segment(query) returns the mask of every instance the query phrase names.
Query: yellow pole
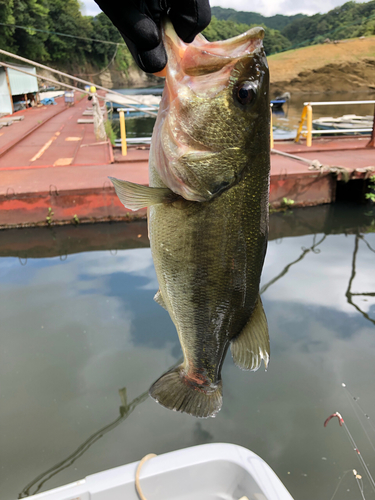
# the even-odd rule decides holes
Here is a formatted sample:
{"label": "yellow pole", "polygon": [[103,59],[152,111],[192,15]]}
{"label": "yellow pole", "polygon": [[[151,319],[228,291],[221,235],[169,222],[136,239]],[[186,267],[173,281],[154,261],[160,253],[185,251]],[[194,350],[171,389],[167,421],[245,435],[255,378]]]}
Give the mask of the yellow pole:
{"label": "yellow pole", "polygon": [[300,121],[299,126],[295,140],[295,142],[298,142],[300,138],[302,131],[303,125],[306,118],[306,106],[304,106],[301,116],[301,120]]}
{"label": "yellow pole", "polygon": [[307,107],[307,118],[306,116],[307,124],[307,128],[306,145],[307,147],[311,147],[312,145],[312,106],[309,104]]}
{"label": "yellow pole", "polygon": [[122,156],[126,156],[127,154],[126,132],[125,121],[124,110],[119,110],[120,128],[121,135],[122,151]]}
{"label": "yellow pole", "polygon": [[270,114],[270,148],[273,149],[274,147],[273,130],[273,124],[272,109],[272,105],[271,103]]}

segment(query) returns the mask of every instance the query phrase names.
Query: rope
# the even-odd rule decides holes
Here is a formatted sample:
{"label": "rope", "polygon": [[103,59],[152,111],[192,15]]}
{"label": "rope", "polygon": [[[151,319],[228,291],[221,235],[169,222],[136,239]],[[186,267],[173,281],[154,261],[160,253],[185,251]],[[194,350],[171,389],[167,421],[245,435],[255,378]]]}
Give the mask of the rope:
{"label": "rope", "polygon": [[373,175],[375,171],[375,166],[369,166],[367,167],[355,169],[357,170],[355,171],[364,173],[363,172],[365,173],[365,177],[363,178],[367,179]]}
{"label": "rope", "polygon": [[309,165],[311,165],[312,162],[311,161],[301,157],[280,151],[275,149],[271,149],[271,153],[278,154],[282,156],[283,156],[300,161]]}
{"label": "rope", "polygon": [[[25,58],[4,50],[0,48],[0,54],[3,54],[9,57],[11,57],[41,68],[76,81],[83,84],[91,86],[92,82],[82,79],[54,69],[48,66],[38,63],[35,61]],[[124,95],[118,92],[96,84],[96,88],[108,92],[108,93],[120,96],[124,99]],[[126,96],[127,99],[132,101],[138,104],[144,104],[132,96]],[[143,110],[143,112],[152,116],[158,116],[154,112]],[[155,108],[155,111],[158,111],[158,107],[151,105],[149,107]],[[139,111],[138,107],[136,111]]]}
{"label": "rope", "polygon": [[[92,93],[90,91],[86,91],[75,86],[67,84],[36,74],[28,72],[18,67],[15,67],[6,63],[0,61],[0,65],[28,75],[56,84],[56,85],[79,91],[80,92],[89,95]],[[152,116],[158,116],[154,112],[146,111],[148,110],[141,109],[142,112],[148,114]],[[140,109],[130,104],[126,104],[127,107],[136,111],[140,111]],[[98,95],[97,96],[99,99],[106,100],[106,97]],[[1,53],[1,48],[0,51]]]}
{"label": "rope", "polygon": [[[0,66],[3,66],[28,75],[56,84],[57,86],[61,86],[69,89],[76,90],[80,92],[85,94],[90,95],[90,92],[68,84],[63,83],[35,73],[31,73],[22,69],[18,67],[15,67],[6,63],[0,61]],[[99,95],[98,98],[105,100],[106,98],[102,96]],[[137,108],[133,108],[137,110],[139,109]],[[130,104],[129,107],[131,107]]]}
{"label": "rope", "polygon": [[313,160],[310,165],[309,170],[319,170],[321,174],[325,172],[332,173],[336,175],[337,176],[341,174],[344,182],[348,182],[350,179],[350,173],[348,169],[344,167],[338,166],[323,165],[319,160]]}
{"label": "rope", "polygon": [[[300,161],[308,165],[308,170],[318,170],[322,174],[325,172],[331,173],[337,175],[335,176],[341,175],[344,182],[348,182],[350,178],[350,172],[347,168],[340,166],[336,166],[324,165],[318,160],[308,160],[304,158],[277,150],[271,148],[271,153],[278,154],[295,160]],[[375,170],[375,167],[366,167],[362,169],[357,169],[352,172],[354,173],[355,171],[362,172],[366,172],[365,179]]]}
{"label": "rope", "polygon": [[139,477],[141,469],[145,462],[157,456],[157,455],[152,453],[147,455],[139,462],[139,463],[136,470],[135,483],[135,485],[136,491],[140,499],[141,500],[147,500],[145,496],[143,494],[142,490],[140,486]]}

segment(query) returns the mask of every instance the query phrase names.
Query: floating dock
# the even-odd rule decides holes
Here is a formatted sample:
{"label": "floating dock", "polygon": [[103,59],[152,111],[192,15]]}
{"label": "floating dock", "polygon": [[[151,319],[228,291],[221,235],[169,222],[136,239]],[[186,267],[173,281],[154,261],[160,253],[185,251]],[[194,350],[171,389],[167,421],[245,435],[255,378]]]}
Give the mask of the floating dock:
{"label": "floating dock", "polygon": [[[112,176],[147,186],[149,145],[128,146],[128,154],[124,157],[108,141],[96,142],[92,123],[79,123],[91,105],[85,95],[80,95],[73,106],[67,108],[62,97],[56,99],[57,105],[28,109],[14,114],[25,118],[0,129],[0,228],[34,225],[47,225],[145,218],[146,210],[135,212],[127,211],[119,201],[108,178]],[[364,191],[364,180],[375,173],[375,149],[366,147],[370,137],[348,137],[313,139],[313,147],[286,141],[276,142],[271,157],[270,203],[275,207],[291,204],[295,206],[312,206],[335,202],[342,180],[358,181]]]}

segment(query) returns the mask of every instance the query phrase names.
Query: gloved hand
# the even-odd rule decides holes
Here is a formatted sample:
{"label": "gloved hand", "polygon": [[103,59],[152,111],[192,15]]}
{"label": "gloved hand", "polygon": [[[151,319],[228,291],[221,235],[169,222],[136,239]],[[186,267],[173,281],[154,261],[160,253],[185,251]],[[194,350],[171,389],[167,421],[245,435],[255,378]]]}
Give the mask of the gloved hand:
{"label": "gloved hand", "polygon": [[144,71],[154,73],[161,71],[167,63],[167,55],[161,39],[160,26],[162,15],[168,15],[179,37],[186,43],[192,42],[196,35],[208,25],[211,19],[211,12],[208,0],[95,0],[99,6],[120,32],[139,67]]}

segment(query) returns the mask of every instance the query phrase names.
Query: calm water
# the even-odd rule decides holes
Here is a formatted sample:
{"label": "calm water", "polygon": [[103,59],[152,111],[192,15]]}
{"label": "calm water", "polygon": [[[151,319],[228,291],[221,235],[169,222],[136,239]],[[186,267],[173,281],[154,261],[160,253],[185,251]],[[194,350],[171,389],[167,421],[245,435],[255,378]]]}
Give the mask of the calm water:
{"label": "calm water", "polygon": [[[276,129],[276,138],[289,138],[286,132],[292,132],[293,137],[295,136],[299,125],[303,108],[304,102],[324,102],[369,100],[374,99],[374,94],[364,93],[336,92],[331,93],[294,94],[292,94],[289,105],[284,105],[282,113],[273,113],[273,124]],[[313,105],[313,120],[322,117],[339,117],[348,114],[354,114],[364,116],[369,115],[374,116],[374,104],[367,104],[359,105],[347,104],[345,105],[330,105],[315,107]]]}
{"label": "calm water", "polygon": [[[299,124],[304,102],[327,102],[340,101],[369,100],[374,99],[373,95],[365,93],[359,94],[345,92],[331,93],[292,94],[289,104],[284,105],[281,111],[274,111],[273,115],[274,139],[287,139],[295,137]],[[334,105],[313,107],[313,119],[321,117],[339,117],[346,114],[369,115],[373,116],[374,112],[374,104],[356,105],[349,104],[347,105]],[[151,135],[155,119],[151,117],[135,118],[130,118],[126,117],[127,137],[150,137]],[[144,94],[149,93],[160,94],[160,88],[155,87],[148,89],[120,89],[119,91],[124,93],[135,94],[139,93]],[[112,124],[117,138],[120,138],[120,130],[118,114],[113,114]],[[277,96],[270,96],[273,98]]]}
{"label": "calm water", "polygon": [[[295,498],[307,500],[330,499],[343,474],[355,468],[365,476],[343,430],[334,419],[325,429],[324,420],[335,411],[341,412],[371,471],[375,474],[374,452],[361,427],[361,422],[375,444],[375,436],[368,421],[359,422],[341,383],[345,382],[353,395],[360,396],[362,408],[375,420],[375,231],[375,211],[360,207],[324,206],[271,216],[271,237],[262,279],[264,305],[269,323],[271,342],[271,361],[268,371],[243,372],[236,368],[228,354],[223,370],[224,405],[215,419],[202,420],[166,410],[146,396],[150,384],[179,359],[181,353],[175,329],[167,313],[152,300],[158,286],[143,223],[125,223],[4,231],[0,233],[0,316],[1,320],[0,373],[0,499],[7,500],[62,485],[96,472],[139,459],[151,452],[159,454],[182,447],[211,442],[232,442],[248,447],[268,462]],[[362,498],[351,472],[345,475],[335,498],[355,500]],[[375,498],[368,481],[364,480],[366,498]],[[125,393],[131,410],[120,409],[124,404]]]}

